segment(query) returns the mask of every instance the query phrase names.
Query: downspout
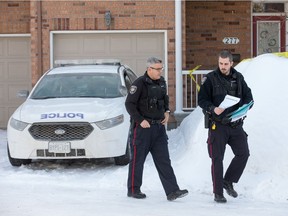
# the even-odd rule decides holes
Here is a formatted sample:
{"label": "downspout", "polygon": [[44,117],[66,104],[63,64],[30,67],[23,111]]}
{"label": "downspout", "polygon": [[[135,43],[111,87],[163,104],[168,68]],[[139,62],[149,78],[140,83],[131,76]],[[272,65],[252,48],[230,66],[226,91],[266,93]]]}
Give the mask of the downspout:
{"label": "downspout", "polygon": [[37,1],[37,44],[38,62],[38,74],[40,77],[43,73],[43,69],[42,58],[43,60],[42,51],[42,3],[41,1]]}
{"label": "downspout", "polygon": [[181,18],[182,20],[181,4],[181,0],[175,0],[175,77],[176,93],[175,97],[176,103],[176,108],[174,113],[181,113],[183,112],[182,108],[183,104],[183,95],[182,88],[183,90],[182,71],[182,23]]}

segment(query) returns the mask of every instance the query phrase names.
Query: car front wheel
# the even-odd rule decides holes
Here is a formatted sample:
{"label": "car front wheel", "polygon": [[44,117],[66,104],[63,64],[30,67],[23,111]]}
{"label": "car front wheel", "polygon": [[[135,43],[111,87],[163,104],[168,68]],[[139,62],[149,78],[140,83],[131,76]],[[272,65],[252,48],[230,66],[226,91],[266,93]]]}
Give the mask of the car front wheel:
{"label": "car front wheel", "polygon": [[30,159],[20,159],[12,158],[10,154],[9,147],[7,144],[7,150],[9,161],[12,166],[16,166],[18,167],[22,165],[26,165],[31,163],[33,161]]}
{"label": "car front wheel", "polygon": [[114,158],[115,165],[123,166],[128,164],[130,160],[130,148],[128,143],[127,145],[125,155],[124,155],[117,157]]}

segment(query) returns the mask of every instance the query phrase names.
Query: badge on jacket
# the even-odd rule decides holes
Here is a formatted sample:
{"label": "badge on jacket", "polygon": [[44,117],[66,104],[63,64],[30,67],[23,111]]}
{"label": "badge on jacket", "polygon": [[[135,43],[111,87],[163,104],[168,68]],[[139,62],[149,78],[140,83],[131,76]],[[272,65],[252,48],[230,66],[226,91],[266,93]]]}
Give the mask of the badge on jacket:
{"label": "badge on jacket", "polygon": [[129,92],[131,93],[129,94],[134,94],[137,90],[137,86],[132,85],[130,88]]}

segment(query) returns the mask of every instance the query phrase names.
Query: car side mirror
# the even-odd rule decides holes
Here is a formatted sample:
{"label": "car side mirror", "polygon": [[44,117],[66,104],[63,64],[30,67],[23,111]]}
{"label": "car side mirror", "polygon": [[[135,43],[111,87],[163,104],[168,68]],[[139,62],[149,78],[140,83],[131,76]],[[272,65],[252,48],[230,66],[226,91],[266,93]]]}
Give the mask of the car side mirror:
{"label": "car side mirror", "polygon": [[16,98],[27,98],[29,95],[29,91],[27,90],[20,90],[21,91],[18,91],[16,96],[18,97]]}
{"label": "car side mirror", "polygon": [[122,95],[125,96],[128,94],[127,88],[124,86],[120,86],[119,90]]}

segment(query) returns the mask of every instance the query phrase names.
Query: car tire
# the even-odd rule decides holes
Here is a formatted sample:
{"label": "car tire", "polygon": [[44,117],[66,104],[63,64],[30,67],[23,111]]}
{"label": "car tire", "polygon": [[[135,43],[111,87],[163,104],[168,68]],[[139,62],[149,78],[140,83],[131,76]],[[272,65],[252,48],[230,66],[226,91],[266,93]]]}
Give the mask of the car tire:
{"label": "car tire", "polygon": [[30,159],[20,159],[12,158],[10,154],[9,147],[7,144],[7,150],[9,161],[12,166],[16,166],[18,167],[22,165],[26,165],[31,163],[33,161]]}
{"label": "car tire", "polygon": [[122,166],[127,165],[129,163],[130,159],[130,149],[129,144],[127,144],[126,151],[125,155],[123,155],[118,157],[114,157],[114,161],[115,165]]}

